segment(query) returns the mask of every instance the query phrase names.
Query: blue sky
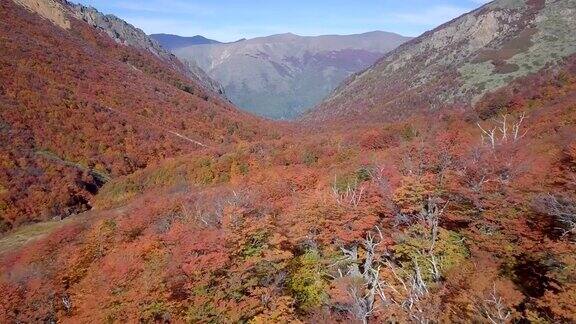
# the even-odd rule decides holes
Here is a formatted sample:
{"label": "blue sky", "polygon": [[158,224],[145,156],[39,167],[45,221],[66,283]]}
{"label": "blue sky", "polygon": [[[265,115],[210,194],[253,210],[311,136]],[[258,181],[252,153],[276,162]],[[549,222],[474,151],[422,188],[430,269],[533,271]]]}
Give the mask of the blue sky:
{"label": "blue sky", "polygon": [[111,13],[142,29],[147,33],[170,33],[185,36],[193,36],[198,34],[221,41],[234,41],[241,38],[248,38],[290,32],[300,35],[349,34],[378,30],[390,31],[409,36],[416,36],[462,14],[472,10],[489,1],[486,0],[283,0],[148,0],[74,0],[83,4],[92,6],[105,13]]}

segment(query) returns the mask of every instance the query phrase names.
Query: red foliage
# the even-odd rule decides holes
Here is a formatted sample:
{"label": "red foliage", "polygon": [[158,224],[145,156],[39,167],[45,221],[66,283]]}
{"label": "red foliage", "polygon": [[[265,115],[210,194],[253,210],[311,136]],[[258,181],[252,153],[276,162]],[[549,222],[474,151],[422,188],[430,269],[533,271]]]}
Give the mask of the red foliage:
{"label": "red foliage", "polygon": [[209,146],[243,140],[260,138],[268,132],[264,123],[236,109],[181,73],[182,67],[173,62],[165,62],[149,53],[119,44],[85,23],[70,17],[72,23],[71,32],[60,28],[8,0],[1,4],[0,18],[4,23],[0,27],[3,45],[0,49],[0,165],[0,230],[31,221],[46,220],[54,216],[63,217],[89,208],[88,202],[99,186],[109,178],[129,174],[165,158],[203,149],[194,140]]}

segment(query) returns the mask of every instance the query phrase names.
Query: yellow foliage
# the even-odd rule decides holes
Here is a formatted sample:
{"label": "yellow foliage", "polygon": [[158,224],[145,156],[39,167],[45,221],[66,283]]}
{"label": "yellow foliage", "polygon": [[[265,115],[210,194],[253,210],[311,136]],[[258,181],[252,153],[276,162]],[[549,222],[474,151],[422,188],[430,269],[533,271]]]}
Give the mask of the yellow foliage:
{"label": "yellow foliage", "polygon": [[288,286],[294,295],[300,309],[305,310],[310,310],[321,305],[326,298],[326,284],[322,277],[322,266],[320,262],[320,257],[317,251],[310,250],[296,259],[295,270],[292,274],[288,282]]}
{"label": "yellow foliage", "polygon": [[[422,271],[422,278],[427,281],[432,281],[433,277],[433,270],[429,258],[430,249],[432,246],[430,229],[418,224],[409,228],[399,243],[393,246],[394,254],[404,268],[414,268],[414,262],[417,262]],[[445,272],[453,267],[463,263],[469,256],[469,251],[463,243],[462,237],[455,232],[439,228],[434,246],[432,252],[436,259],[441,272]]]}
{"label": "yellow foliage", "polygon": [[293,306],[294,302],[293,298],[287,296],[283,296],[273,300],[272,305],[269,305],[266,311],[250,320],[248,323],[251,324],[257,324],[280,323],[292,323],[297,324],[302,323],[297,317],[294,310]]}
{"label": "yellow foliage", "polygon": [[434,187],[430,178],[426,177],[403,177],[401,186],[393,193],[393,200],[403,213],[417,213],[422,209],[428,197],[432,195]]}

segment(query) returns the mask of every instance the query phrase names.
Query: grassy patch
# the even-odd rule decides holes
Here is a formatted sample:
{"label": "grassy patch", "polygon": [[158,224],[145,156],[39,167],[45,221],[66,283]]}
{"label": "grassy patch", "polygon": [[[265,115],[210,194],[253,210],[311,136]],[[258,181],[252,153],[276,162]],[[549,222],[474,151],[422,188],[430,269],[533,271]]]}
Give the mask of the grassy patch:
{"label": "grassy patch", "polygon": [[20,227],[15,231],[0,238],[0,255],[17,249],[29,243],[45,237],[53,231],[81,218],[83,216],[73,216],[60,221],[52,221],[39,223]]}
{"label": "grassy patch", "polygon": [[538,71],[550,64],[556,63],[576,52],[576,35],[573,31],[572,21],[574,13],[571,2],[567,1],[546,6],[541,12],[537,14],[536,27],[526,29],[515,38],[503,44],[499,48],[482,51],[475,60],[464,65],[458,70],[463,79],[464,83],[460,90],[460,94],[471,94],[476,95],[475,100],[485,93],[499,88],[507,84],[509,80],[525,76]]}
{"label": "grassy patch", "polygon": [[99,209],[112,208],[123,205],[141,193],[151,190],[191,186],[203,186],[229,182],[233,177],[246,175],[249,171],[249,166],[242,154],[232,153],[217,158],[209,156],[189,157],[168,160],[158,166],[152,166],[127,176],[115,179],[105,184],[93,201],[93,206]]}

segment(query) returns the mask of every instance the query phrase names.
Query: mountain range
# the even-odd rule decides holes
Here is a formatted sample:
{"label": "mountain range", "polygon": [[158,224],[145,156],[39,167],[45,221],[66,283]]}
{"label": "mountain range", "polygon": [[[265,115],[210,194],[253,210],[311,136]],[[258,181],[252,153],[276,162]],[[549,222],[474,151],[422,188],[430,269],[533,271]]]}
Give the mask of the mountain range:
{"label": "mountain range", "polygon": [[191,37],[184,37],[175,35],[167,34],[153,34],[149,37],[155,40],[162,45],[162,47],[170,51],[180,48],[195,45],[217,44],[221,44],[221,42],[214,40],[206,38],[200,35],[198,35]]}
{"label": "mountain range", "polygon": [[229,43],[194,45],[187,46],[183,43],[176,43],[164,37],[153,37],[182,60],[197,65],[222,85],[228,98],[238,106],[245,110],[259,115],[277,119],[292,119],[300,116],[303,112],[317,104],[347,77],[370,66],[386,53],[410,39],[396,34],[384,32],[372,32],[363,34],[342,36],[334,35],[311,37],[305,37],[292,34],[282,34]]}

